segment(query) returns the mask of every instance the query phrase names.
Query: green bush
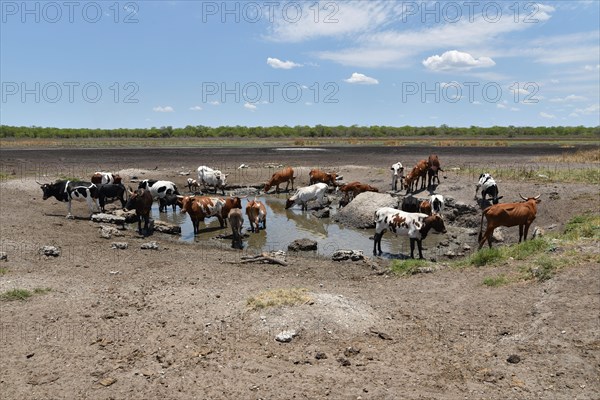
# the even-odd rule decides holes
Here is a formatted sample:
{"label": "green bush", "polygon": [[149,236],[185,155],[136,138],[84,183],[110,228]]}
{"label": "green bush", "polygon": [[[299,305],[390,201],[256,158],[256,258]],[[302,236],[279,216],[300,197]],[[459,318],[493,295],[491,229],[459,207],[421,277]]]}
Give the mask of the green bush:
{"label": "green bush", "polygon": [[390,265],[390,270],[396,274],[402,276],[415,274],[418,268],[426,267],[428,263],[426,260],[416,259],[409,259],[405,260],[393,260]]}
{"label": "green bush", "polygon": [[504,285],[508,283],[508,279],[503,275],[498,275],[500,276],[492,277],[486,277],[483,282],[484,285],[491,287],[495,287]]}
{"label": "green bush", "polygon": [[470,265],[478,266],[482,266],[496,262],[501,260],[505,258],[500,248],[495,247],[493,248],[486,248],[482,249],[475,253],[470,256],[468,261]]}

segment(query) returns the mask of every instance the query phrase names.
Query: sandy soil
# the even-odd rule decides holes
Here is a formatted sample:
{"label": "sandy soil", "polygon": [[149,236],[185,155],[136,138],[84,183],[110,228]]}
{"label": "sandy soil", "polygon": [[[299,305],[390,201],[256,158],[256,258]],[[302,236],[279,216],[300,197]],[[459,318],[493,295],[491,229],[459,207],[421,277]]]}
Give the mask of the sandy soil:
{"label": "sandy soil", "polygon": [[[229,174],[229,182],[244,185],[262,182],[274,172],[266,163],[300,166],[299,184],[306,185],[309,166],[337,170],[347,181],[360,180],[387,190],[389,165],[399,160],[409,167],[432,150],[424,148],[338,148],[325,151],[295,151],[256,149],[0,151],[2,171],[15,176],[0,184],[0,239],[8,260],[0,265],[8,271],[0,277],[0,290],[50,288],[49,292],[35,295],[26,301],[0,301],[0,391],[2,399],[121,399],[186,398],[215,399],[321,399],[597,399],[600,392],[600,266],[595,255],[587,263],[569,266],[544,283],[530,281],[493,288],[482,285],[483,278],[514,270],[514,261],[498,267],[454,269],[442,266],[434,273],[401,278],[382,272],[390,261],[335,262],[317,256],[287,255],[288,266],[240,263],[243,253],[215,248],[212,244],[186,244],[160,232],[144,239],[128,229],[121,238],[100,239],[99,225],[88,221],[86,204],[74,203],[75,220],[65,220],[66,206],[54,200],[43,201],[35,180],[48,181],[61,175],[86,177],[98,169],[121,171],[123,175],[171,179],[183,187],[186,177],[178,174],[204,164],[221,168]],[[560,148],[503,148],[502,150],[449,148],[435,149],[447,171],[438,192],[472,204],[476,176],[488,167],[516,167],[540,163],[534,157],[563,152]],[[597,185],[530,183],[504,180],[499,183],[506,201],[517,200],[519,191],[525,195],[543,194],[535,226],[559,230],[570,217],[588,211],[599,212]],[[250,311],[245,301],[267,289],[306,287],[314,301],[300,306]],[[61,256],[54,258],[38,254],[42,245],[60,246]],[[282,330],[295,330],[299,334],[288,344],[273,340]],[[160,250],[140,250],[141,243],[156,241]],[[128,242],[127,250],[111,249],[114,241]],[[518,364],[506,361],[512,355],[520,356]],[[473,171],[461,175],[451,168]],[[249,169],[236,169],[242,163],[249,164]],[[597,253],[597,245],[585,250]],[[518,235],[514,227],[507,236]]]}

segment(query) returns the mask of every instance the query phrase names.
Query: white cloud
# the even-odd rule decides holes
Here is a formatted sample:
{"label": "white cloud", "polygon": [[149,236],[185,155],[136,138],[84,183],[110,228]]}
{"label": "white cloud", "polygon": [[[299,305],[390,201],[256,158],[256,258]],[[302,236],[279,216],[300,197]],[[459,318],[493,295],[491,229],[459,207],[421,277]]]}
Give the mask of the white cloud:
{"label": "white cloud", "polygon": [[598,114],[600,111],[600,106],[598,103],[582,109],[580,108],[574,110],[575,113],[587,115],[594,114]]}
{"label": "white cloud", "polygon": [[583,96],[571,94],[563,98],[553,98],[548,101],[553,102],[560,103],[564,102],[583,101],[587,100],[587,98]]}
{"label": "white cloud", "polygon": [[511,107],[510,110],[513,111],[519,111],[519,108],[515,107]]}
{"label": "white cloud", "polygon": [[500,109],[506,109],[507,107],[506,105],[501,103],[497,103],[496,107]]}
{"label": "white cloud", "polygon": [[444,52],[441,56],[437,55],[433,55],[422,61],[422,64],[428,69],[434,71],[467,71],[476,68],[480,68],[491,67],[495,65],[495,63],[491,58],[487,57],[474,58],[471,54],[454,50]]}
{"label": "white cloud", "polygon": [[482,103],[480,101],[474,100],[472,104],[476,105],[480,105]]}
{"label": "white cloud", "polygon": [[539,115],[544,118],[551,119],[555,119],[556,117],[555,115],[544,112],[540,112]]}
{"label": "white cloud", "polygon": [[218,101],[209,101],[208,104],[216,106],[220,105],[220,102]]}
{"label": "white cloud", "polygon": [[363,74],[356,72],[352,74],[350,78],[346,79],[345,78],[345,82],[353,84],[357,83],[358,84],[377,84],[380,82],[376,79],[371,77],[369,77]]}
{"label": "white cloud", "polygon": [[200,106],[192,106],[194,107],[190,107],[189,110],[196,111],[201,111],[202,109],[202,107]]}
{"label": "white cloud", "polygon": [[276,58],[267,57],[267,64],[276,69],[291,69],[296,67],[300,67],[303,65],[292,62],[288,60],[289,61],[282,61]]}
{"label": "white cloud", "polygon": [[247,102],[244,104],[244,108],[245,108],[251,111],[255,111],[257,108],[257,106],[251,103]]}
{"label": "white cloud", "polygon": [[585,71],[596,71],[600,69],[600,64],[597,64],[595,67],[591,65],[585,65],[584,68]]}
{"label": "white cloud", "polygon": [[153,111],[158,112],[174,112],[174,111],[173,107],[169,106],[158,106],[153,108]]}

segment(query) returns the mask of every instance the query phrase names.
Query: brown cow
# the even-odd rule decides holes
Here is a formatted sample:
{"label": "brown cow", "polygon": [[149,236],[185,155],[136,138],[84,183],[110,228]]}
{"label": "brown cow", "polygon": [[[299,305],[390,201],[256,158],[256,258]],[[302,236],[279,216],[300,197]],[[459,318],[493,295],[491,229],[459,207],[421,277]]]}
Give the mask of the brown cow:
{"label": "brown cow", "polygon": [[199,233],[199,222],[208,217],[215,216],[217,217],[222,229],[225,225],[225,223],[222,212],[225,202],[224,200],[216,197],[200,196],[186,196],[181,199],[181,213],[188,213],[192,221],[194,232],[194,234]]}
{"label": "brown cow", "polygon": [[91,180],[91,182],[95,184],[118,184],[122,183],[122,179],[119,174],[107,172],[96,172],[92,175]]}
{"label": "brown cow", "polygon": [[340,186],[339,190],[343,192],[344,194],[343,198],[340,201],[340,207],[344,207],[346,205],[359,194],[367,191],[374,192],[378,192],[378,189],[374,187],[367,184],[363,184],[357,181]]}
{"label": "brown cow", "polygon": [[[138,232],[146,237],[149,233],[149,228],[148,230],[150,212],[152,207],[153,198],[149,190],[142,189],[138,189],[134,192],[129,189],[129,199],[125,205],[124,209],[130,210],[135,209],[138,222]],[[144,228],[142,232],[141,223],[142,218],[144,221]]]}
{"label": "brown cow", "polygon": [[234,208],[228,212],[228,218],[232,232],[232,248],[239,249],[243,249],[242,238],[242,234],[243,216],[241,210],[242,209]]}
{"label": "brown cow", "polygon": [[336,183],[337,173],[326,173],[318,169],[312,169],[309,173],[309,185],[317,183],[325,183],[332,186],[336,187]]}
{"label": "brown cow", "polygon": [[227,225],[227,217],[231,209],[242,209],[242,205],[241,200],[239,197],[229,197],[227,198],[220,198],[222,199],[224,203],[222,209],[222,216],[225,224],[225,228]]}
{"label": "brown cow", "polygon": [[292,191],[294,188],[294,171],[291,167],[287,167],[273,174],[270,180],[265,184],[264,189],[265,193],[269,191],[272,186],[276,186],[276,193],[279,193],[279,185],[286,182],[286,190],[287,192],[290,181],[292,186]]}
{"label": "brown cow", "polygon": [[428,200],[424,200],[420,202],[419,207],[419,212],[425,214],[430,215],[428,216],[432,215],[432,211],[431,202]]}
{"label": "brown cow", "polygon": [[266,216],[267,214],[265,205],[261,202],[254,199],[253,201],[249,201],[246,207],[246,214],[249,220],[251,231],[258,233],[259,231],[259,224],[261,221],[264,229],[266,229]]}
{"label": "brown cow", "polygon": [[429,156],[428,163],[429,167],[427,171],[428,179],[428,187],[432,187],[437,179],[438,186],[440,182],[438,172],[443,170],[440,165],[439,159],[437,155],[433,154]]}
{"label": "brown cow", "polygon": [[[495,204],[483,210],[479,235],[479,248],[480,250],[487,239],[490,248],[492,247],[491,238],[495,229],[500,226],[510,227],[519,225],[519,242],[526,239],[529,227],[536,217],[537,209],[537,204],[541,202],[539,199],[540,195],[534,197],[526,198],[519,194],[520,197],[526,201],[518,203]],[[487,220],[487,227],[482,239],[483,219],[485,216]]]}

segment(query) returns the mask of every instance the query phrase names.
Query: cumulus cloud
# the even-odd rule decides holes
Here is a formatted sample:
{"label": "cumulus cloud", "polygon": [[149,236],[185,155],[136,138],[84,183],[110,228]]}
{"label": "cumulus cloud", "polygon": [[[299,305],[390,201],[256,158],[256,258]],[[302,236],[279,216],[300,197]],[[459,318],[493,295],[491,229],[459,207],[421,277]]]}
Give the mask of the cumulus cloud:
{"label": "cumulus cloud", "polygon": [[600,106],[599,104],[596,104],[592,105],[588,106],[590,107],[582,108],[578,108],[574,110],[575,113],[580,114],[588,115],[593,114],[598,114],[600,111]]}
{"label": "cumulus cloud", "polygon": [[255,111],[257,108],[257,106],[251,103],[247,102],[244,104],[244,108],[245,108],[251,111]]}
{"label": "cumulus cloud", "polygon": [[153,108],[153,111],[158,112],[174,112],[174,111],[173,107],[169,106],[158,106]]}
{"label": "cumulus cloud", "polygon": [[444,52],[442,55],[433,55],[422,61],[422,64],[428,69],[434,71],[467,71],[476,68],[480,68],[491,67],[495,65],[495,63],[490,57],[482,57],[476,58],[468,53],[454,50]]}
{"label": "cumulus cloud", "polygon": [[202,109],[202,107],[200,106],[192,106],[194,107],[190,107],[189,110],[196,111],[201,111]]}
{"label": "cumulus cloud", "polygon": [[216,101],[209,101],[208,104],[216,106],[220,105],[220,102],[215,100]]}
{"label": "cumulus cloud", "polygon": [[540,112],[539,115],[544,118],[549,119],[555,119],[556,117],[555,115],[544,112]]}
{"label": "cumulus cloud", "polygon": [[352,73],[351,77],[347,79],[344,80],[345,82],[353,84],[379,84],[379,81],[376,79],[365,75],[360,73],[354,72],[356,73]]}
{"label": "cumulus cloud", "polygon": [[548,101],[553,102],[561,103],[564,102],[583,101],[587,100],[587,98],[583,96],[571,94],[563,98],[553,98]]}
{"label": "cumulus cloud", "polygon": [[303,65],[287,60],[289,61],[283,61],[276,58],[267,57],[267,64],[276,69],[291,69],[296,67],[300,67]]}

